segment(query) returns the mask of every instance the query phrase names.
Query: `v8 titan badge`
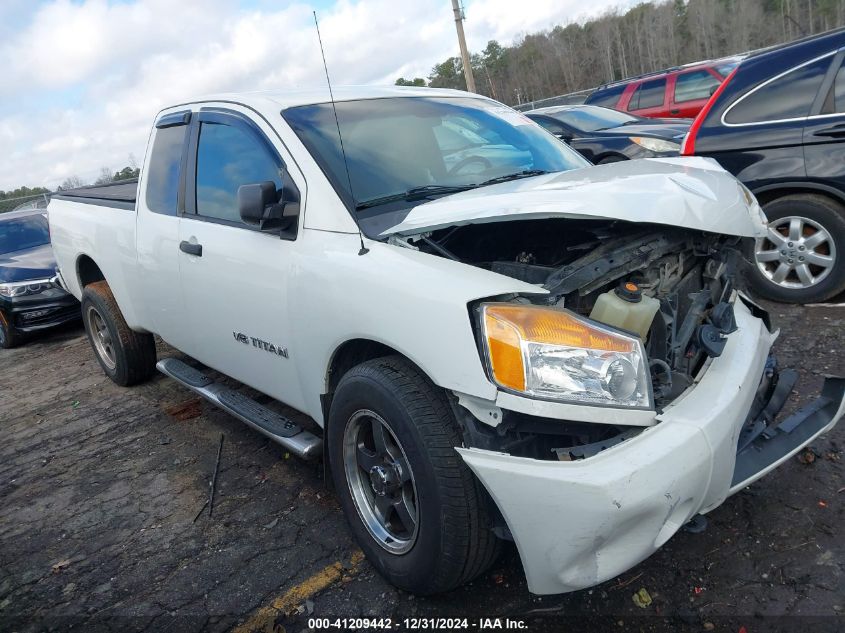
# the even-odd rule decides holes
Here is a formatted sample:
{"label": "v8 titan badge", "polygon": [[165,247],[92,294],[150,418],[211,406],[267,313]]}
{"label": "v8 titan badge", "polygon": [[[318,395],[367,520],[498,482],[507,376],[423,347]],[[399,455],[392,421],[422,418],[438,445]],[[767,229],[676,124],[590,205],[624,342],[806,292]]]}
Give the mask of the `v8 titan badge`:
{"label": "v8 titan badge", "polygon": [[256,337],[252,337],[240,332],[233,331],[233,335],[234,339],[246,345],[252,344],[252,346],[263,350],[281,357],[288,358],[289,356],[287,348],[273,344]]}

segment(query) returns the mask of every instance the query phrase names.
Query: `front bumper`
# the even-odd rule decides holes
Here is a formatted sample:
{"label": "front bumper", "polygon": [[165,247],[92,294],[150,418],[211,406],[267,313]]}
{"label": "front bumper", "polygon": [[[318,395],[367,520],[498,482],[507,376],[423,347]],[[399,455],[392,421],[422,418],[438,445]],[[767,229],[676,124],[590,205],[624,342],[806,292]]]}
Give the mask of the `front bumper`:
{"label": "front bumper", "polygon": [[9,298],[3,297],[0,303],[0,307],[5,317],[15,331],[23,333],[29,333],[34,332],[80,319],[81,315],[80,305],[76,298],[64,291],[58,288],[48,294],[23,297]]}
{"label": "front bumper", "polygon": [[[757,392],[774,337],[740,300],[734,305],[738,330],[729,336],[724,352],[713,361],[694,386],[657,416],[659,423],[626,441],[583,460],[570,462],[542,461],[473,448],[457,449],[497,503],[519,549],[530,591],[540,594],[564,593],[591,586],[617,576],[652,554],[695,514],[715,509],[730,495],[767,473],[821,434],[832,428],[845,411],[844,381],[829,380],[821,397],[806,416],[793,419],[791,432],[777,431],[773,440],[761,435],[744,449],[753,457],[737,459],[737,446]],[[766,441],[777,441],[775,448],[767,448]]]}

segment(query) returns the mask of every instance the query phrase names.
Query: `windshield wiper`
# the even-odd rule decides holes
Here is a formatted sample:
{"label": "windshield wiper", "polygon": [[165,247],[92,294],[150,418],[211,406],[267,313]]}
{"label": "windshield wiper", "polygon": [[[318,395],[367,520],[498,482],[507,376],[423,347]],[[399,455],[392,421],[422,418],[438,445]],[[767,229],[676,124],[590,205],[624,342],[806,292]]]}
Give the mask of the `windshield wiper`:
{"label": "windshield wiper", "polygon": [[530,170],[523,170],[523,171],[494,178],[482,182],[480,186],[493,184],[534,176],[543,175],[549,173],[548,171],[537,169]]}
{"label": "windshield wiper", "polygon": [[479,186],[475,184],[468,184],[466,185],[451,186],[445,185],[426,185],[414,187],[409,189],[403,193],[394,194],[375,198],[357,203],[355,209],[360,210],[365,209],[396,201],[411,201],[420,200],[437,195],[446,195],[461,192]]}

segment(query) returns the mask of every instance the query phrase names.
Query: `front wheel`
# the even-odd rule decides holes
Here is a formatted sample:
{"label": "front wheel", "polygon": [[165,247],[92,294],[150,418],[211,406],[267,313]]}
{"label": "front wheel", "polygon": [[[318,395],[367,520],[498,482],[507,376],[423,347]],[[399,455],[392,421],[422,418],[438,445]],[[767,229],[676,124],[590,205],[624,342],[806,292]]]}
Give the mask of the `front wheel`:
{"label": "front wheel", "polygon": [[845,208],[826,197],[809,194],[798,194],[773,200],[763,207],[769,221],[768,235],[755,241],[753,254],[755,266],[750,279],[752,286],[757,293],[767,298],[782,302],[799,303],[824,301],[845,290],[845,268],[840,261],[845,254]]}
{"label": "front wheel", "polygon": [[105,280],[87,285],[83,292],[81,304],[84,325],[90,342],[98,361],[106,375],[118,385],[128,386],[142,382],[150,378],[155,373],[156,352],[154,339],[151,334],[136,332],[130,328],[124,319],[109,287]]}
{"label": "front wheel", "polygon": [[395,586],[414,593],[429,594],[447,591],[471,580],[492,564],[499,551],[499,543],[490,528],[488,498],[454,448],[462,444],[446,394],[432,384],[412,363],[398,356],[373,359],[353,368],[340,380],[331,405],[328,424],[329,459],[334,483],[351,530],[373,566]]}
{"label": "front wheel", "polygon": [[6,315],[0,310],[0,348],[9,349],[15,347],[21,343],[21,336],[16,332],[11,323],[11,319],[6,317]]}

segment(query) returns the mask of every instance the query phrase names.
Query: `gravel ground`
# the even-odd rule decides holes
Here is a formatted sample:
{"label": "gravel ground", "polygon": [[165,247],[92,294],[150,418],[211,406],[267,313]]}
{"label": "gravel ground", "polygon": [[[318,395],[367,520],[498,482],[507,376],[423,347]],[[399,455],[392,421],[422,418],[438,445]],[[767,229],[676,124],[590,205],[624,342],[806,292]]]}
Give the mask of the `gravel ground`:
{"label": "gravel ground", "polygon": [[[624,631],[845,631],[845,548],[841,528],[845,506],[844,425],[815,443],[812,454],[793,460],[712,512],[705,533],[678,533],[661,551],[619,578],[587,591],[541,598],[528,593],[515,549],[509,545],[493,570],[449,595],[419,599],[390,587],[359,556],[333,494],[323,487],[322,465],[303,463],[229,416],[196,399],[176,382],[160,377],[134,389],[120,389],[103,376],[79,326],[52,333],[18,349],[0,351],[0,631],[64,630],[179,631],[268,630],[307,631],[309,618],[383,617],[404,628],[404,619],[434,616],[466,617],[469,630],[484,628],[485,618],[512,618],[531,630]],[[784,330],[776,348],[782,366],[796,367],[802,375],[791,408],[816,396],[825,373],[845,374],[843,347],[844,308],[769,305],[775,321]],[[213,517],[206,513],[194,520],[206,500],[221,434],[224,438]],[[640,609],[631,597],[645,588],[652,604]]]}

